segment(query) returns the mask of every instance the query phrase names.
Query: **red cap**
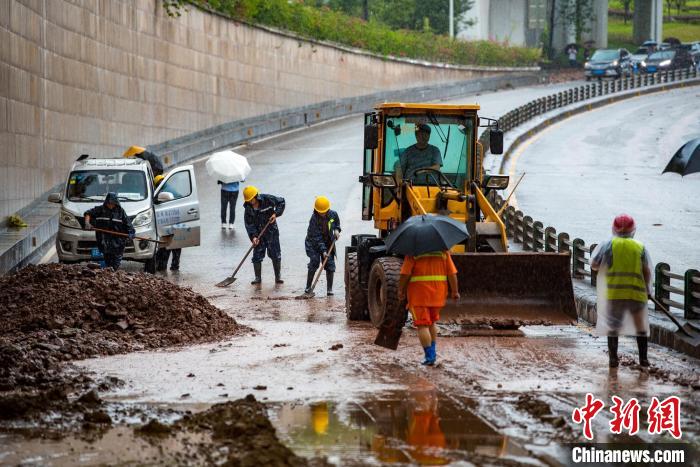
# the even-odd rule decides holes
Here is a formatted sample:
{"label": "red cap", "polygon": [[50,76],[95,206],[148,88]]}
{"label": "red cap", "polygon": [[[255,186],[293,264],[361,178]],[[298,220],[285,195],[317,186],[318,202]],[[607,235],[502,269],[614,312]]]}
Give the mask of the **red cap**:
{"label": "red cap", "polygon": [[636,228],[634,219],[630,215],[626,214],[620,214],[614,219],[613,226],[613,232],[617,234],[621,234],[630,233],[634,232]]}

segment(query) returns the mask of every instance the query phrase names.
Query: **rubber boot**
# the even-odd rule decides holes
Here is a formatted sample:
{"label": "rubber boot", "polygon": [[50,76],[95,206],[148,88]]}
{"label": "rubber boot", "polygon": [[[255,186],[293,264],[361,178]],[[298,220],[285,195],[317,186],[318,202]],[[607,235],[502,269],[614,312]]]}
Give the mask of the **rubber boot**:
{"label": "rubber boot", "polygon": [[437,355],[436,352],[436,341],[432,341],[431,344],[431,353],[433,364],[436,362]]}
{"label": "rubber boot", "polygon": [[435,363],[432,357],[432,346],[422,348],[424,349],[425,360],[421,364],[427,366],[431,366]]}
{"label": "rubber boot", "polygon": [[307,294],[311,293],[311,289],[315,274],[315,271],[309,270],[307,273],[307,281],[305,291]]}
{"label": "rubber boot", "polygon": [[284,282],[281,278],[281,260],[274,260],[272,261],[275,278],[275,283],[278,284],[283,284]]}
{"label": "rubber boot", "polygon": [[618,356],[618,336],[608,336],[609,362],[609,367],[614,368],[618,367],[619,363]]}
{"label": "rubber boot", "polygon": [[638,347],[639,359],[640,366],[645,367],[650,367],[647,354],[648,350],[648,336],[637,336],[637,343]]}
{"label": "rubber boot", "polygon": [[333,296],[334,294],[332,290],[333,284],[333,282],[334,272],[330,271],[326,271],[327,292],[328,297],[329,296]]}
{"label": "rubber boot", "polygon": [[255,278],[251,283],[252,285],[256,285],[261,283],[261,269],[262,263],[253,263],[254,268]]}

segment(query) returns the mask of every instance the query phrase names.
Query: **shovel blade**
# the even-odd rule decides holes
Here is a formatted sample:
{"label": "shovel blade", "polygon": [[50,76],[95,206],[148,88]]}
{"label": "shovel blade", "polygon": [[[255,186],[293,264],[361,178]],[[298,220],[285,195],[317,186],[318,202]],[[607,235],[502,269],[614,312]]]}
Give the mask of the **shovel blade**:
{"label": "shovel blade", "polygon": [[299,300],[310,299],[316,296],[314,292],[305,292],[305,293],[295,297],[295,298]]}
{"label": "shovel blade", "polygon": [[234,282],[235,282],[236,278],[233,276],[231,276],[216,284],[217,287],[226,287]]}

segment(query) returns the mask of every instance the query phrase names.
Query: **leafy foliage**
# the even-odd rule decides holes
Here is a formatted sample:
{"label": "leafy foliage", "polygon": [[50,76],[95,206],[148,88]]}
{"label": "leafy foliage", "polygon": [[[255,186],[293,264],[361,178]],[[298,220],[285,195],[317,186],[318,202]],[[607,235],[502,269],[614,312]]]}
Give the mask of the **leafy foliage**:
{"label": "leafy foliage", "polygon": [[[458,64],[499,66],[521,66],[535,64],[540,57],[540,50],[530,48],[516,47],[489,41],[468,41],[458,40],[434,33],[432,25],[419,31],[402,29],[396,30],[371,15],[369,21],[332,9],[327,5],[316,7],[317,1],[289,0],[188,0],[192,4],[221,13],[231,18],[287,30],[311,39],[331,42],[367,50],[378,54]],[[410,22],[411,15],[406,15],[402,21]],[[163,0],[172,4],[183,0]]]}

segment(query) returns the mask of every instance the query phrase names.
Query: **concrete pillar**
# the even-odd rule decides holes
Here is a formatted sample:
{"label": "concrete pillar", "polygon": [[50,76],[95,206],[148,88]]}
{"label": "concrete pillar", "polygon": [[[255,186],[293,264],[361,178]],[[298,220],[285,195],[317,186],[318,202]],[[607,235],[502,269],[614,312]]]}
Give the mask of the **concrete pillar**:
{"label": "concrete pillar", "polygon": [[458,27],[457,37],[469,40],[489,40],[489,22],[490,0],[475,0],[471,8],[467,11],[462,19],[463,21],[471,20],[476,23],[473,25],[460,30]]}
{"label": "concrete pillar", "polygon": [[660,42],[663,37],[663,0],[635,0],[633,23],[633,39],[637,45],[649,39]]}
{"label": "concrete pillar", "polygon": [[593,8],[594,22],[592,25],[591,36],[591,40],[593,40],[596,48],[606,48],[608,45],[608,0],[594,0]]}

